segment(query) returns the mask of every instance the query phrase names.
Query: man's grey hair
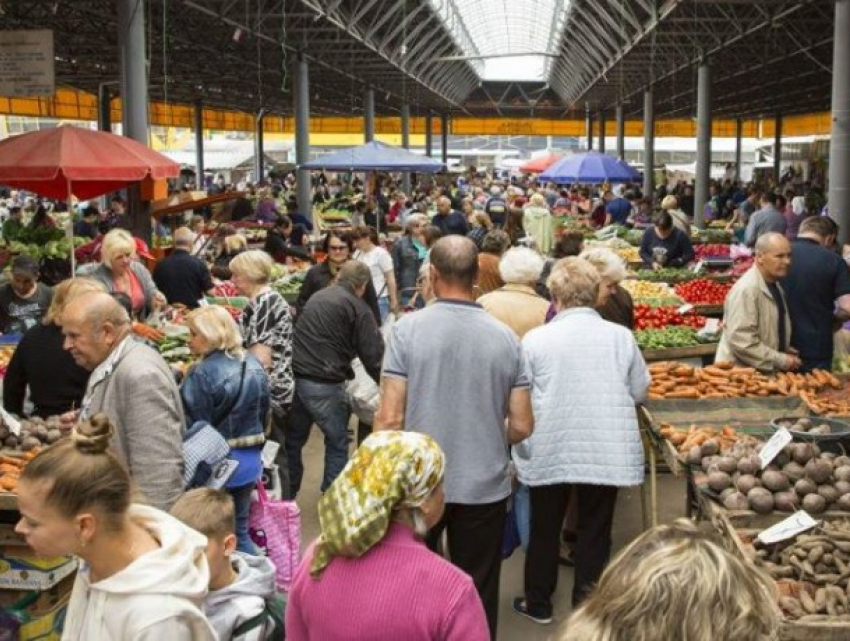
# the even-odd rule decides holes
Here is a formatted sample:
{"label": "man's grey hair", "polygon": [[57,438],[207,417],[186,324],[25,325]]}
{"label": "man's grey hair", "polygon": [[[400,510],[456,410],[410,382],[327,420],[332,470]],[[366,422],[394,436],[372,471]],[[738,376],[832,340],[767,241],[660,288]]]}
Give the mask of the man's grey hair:
{"label": "man's grey hair", "polygon": [[788,242],[783,234],[776,232],[768,232],[758,237],[754,246],[756,255],[760,255],[776,249],[778,245]]}
{"label": "man's grey hair", "polygon": [[366,285],[371,279],[371,273],[369,267],[360,261],[354,260],[349,260],[343,265],[338,274],[337,279],[337,284],[342,285],[346,285],[354,289],[358,289]]}
{"label": "man's grey hair", "polygon": [[176,247],[191,247],[195,239],[195,234],[188,227],[181,227],[174,231],[174,243]]}

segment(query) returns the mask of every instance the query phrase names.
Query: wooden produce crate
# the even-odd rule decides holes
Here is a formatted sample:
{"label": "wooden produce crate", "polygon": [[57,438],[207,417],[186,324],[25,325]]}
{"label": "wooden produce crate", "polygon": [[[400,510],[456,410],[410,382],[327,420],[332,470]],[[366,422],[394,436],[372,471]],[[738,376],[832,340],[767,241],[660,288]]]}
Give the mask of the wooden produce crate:
{"label": "wooden produce crate", "polygon": [[696,304],[694,307],[694,311],[699,315],[711,317],[722,317],[724,313],[724,305],[720,304],[713,305],[703,304]]}
{"label": "wooden produce crate", "polygon": [[672,348],[653,350],[643,350],[642,354],[646,362],[653,362],[695,358],[701,358],[715,355],[718,347],[718,343],[706,343],[693,346]]}
{"label": "wooden produce crate", "polygon": [[[758,567],[755,561],[755,550],[752,543],[760,532],[788,517],[788,513],[776,513],[761,515],[749,511],[729,512],[709,499],[706,506],[709,518],[732,553],[737,555],[754,568]],[[850,620],[799,621],[783,618],[780,625],[778,639],[782,641],[847,641],[850,637]],[[820,521],[839,520],[850,520],[850,514],[839,512],[829,512],[819,516]]]}

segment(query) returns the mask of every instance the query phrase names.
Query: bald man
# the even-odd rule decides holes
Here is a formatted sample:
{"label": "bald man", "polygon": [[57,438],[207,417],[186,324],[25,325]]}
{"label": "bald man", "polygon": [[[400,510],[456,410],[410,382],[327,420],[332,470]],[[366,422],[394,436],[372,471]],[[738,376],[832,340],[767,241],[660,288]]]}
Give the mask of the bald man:
{"label": "bald man", "polygon": [[70,352],[76,363],[91,372],[81,409],[63,416],[63,424],[69,427],[74,421],[86,419],[99,412],[105,413],[117,428],[112,449],[127,465],[131,475],[141,491],[153,506],[167,511],[183,491],[183,471],[182,438],[184,423],[183,407],[177,386],[169,367],[156,351],[132,338],[130,319],[125,309],[107,293],[88,293],[75,298],[65,308],[61,320],[65,349]]}
{"label": "bald man", "polygon": [[796,350],[791,347],[791,323],[784,291],[779,283],[788,273],[791,263],[791,245],[784,235],[776,232],[768,232],[758,237],[755,246],[755,263],[750,269],[731,289],[724,304],[724,328],[715,361],[731,361],[741,366],[752,367],[766,373],[798,370],[802,363]]}

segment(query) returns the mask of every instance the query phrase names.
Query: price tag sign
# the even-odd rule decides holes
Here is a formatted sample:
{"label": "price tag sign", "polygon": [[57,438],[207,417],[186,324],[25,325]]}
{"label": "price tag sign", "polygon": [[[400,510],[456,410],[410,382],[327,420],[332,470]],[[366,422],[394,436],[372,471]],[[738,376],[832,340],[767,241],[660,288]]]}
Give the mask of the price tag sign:
{"label": "price tag sign", "polygon": [[694,309],[694,305],[687,303],[677,309],[677,313],[681,315],[682,315],[686,314]]}
{"label": "price tag sign", "polygon": [[21,430],[21,423],[10,414],[0,405],[0,417],[5,425],[9,428],[10,432],[16,436],[20,436]]}
{"label": "price tag sign", "polygon": [[786,428],[780,427],[763,447],[759,454],[762,469],[769,465],[784,447],[792,441],[792,435]]}
{"label": "price tag sign", "polygon": [[720,319],[714,318],[708,318],[703,328],[707,334],[713,334],[717,332],[720,328]]}
{"label": "price tag sign", "polygon": [[261,455],[264,467],[269,468],[273,465],[280,447],[280,444],[274,441],[266,440]]}
{"label": "price tag sign", "polygon": [[818,522],[805,511],[798,511],[782,521],[761,532],[758,536],[758,540],[765,544],[773,544],[793,537],[816,526]]}

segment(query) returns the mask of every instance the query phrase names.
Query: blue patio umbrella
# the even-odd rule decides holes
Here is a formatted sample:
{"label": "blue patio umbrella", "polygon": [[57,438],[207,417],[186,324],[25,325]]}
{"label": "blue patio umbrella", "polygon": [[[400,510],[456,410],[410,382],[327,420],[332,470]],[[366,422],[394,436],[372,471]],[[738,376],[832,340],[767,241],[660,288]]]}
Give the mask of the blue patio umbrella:
{"label": "blue patio umbrella", "polygon": [[552,182],[559,184],[581,183],[626,182],[640,179],[641,174],[625,162],[612,156],[593,151],[568,156],[556,162],[539,175],[538,180]]}

